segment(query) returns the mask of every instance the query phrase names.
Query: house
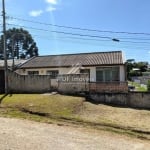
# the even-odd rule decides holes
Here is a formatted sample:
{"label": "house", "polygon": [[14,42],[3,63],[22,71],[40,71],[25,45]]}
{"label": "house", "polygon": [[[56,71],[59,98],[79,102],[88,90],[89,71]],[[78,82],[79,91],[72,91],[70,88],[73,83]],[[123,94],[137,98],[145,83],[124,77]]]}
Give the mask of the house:
{"label": "house", "polygon": [[[4,66],[4,60],[0,60],[0,93],[4,93],[5,86],[5,82],[4,69],[5,71]],[[14,63],[15,67],[16,67],[23,63],[27,61],[28,60],[14,60]],[[12,69],[13,64],[13,60],[7,60],[7,64],[8,68]]]}
{"label": "house", "polygon": [[22,75],[49,75],[53,77],[57,76],[59,74],[68,74],[85,73],[89,73],[90,77],[90,81],[95,82],[122,81],[126,81],[125,72],[125,61],[123,55],[121,51],[113,51],[111,52],[103,52],[89,53],[69,54],[58,55],[40,56],[34,57],[28,61],[21,65],[17,72]]}
{"label": "house", "polygon": [[66,75],[68,76],[82,73],[83,74],[85,73],[89,75],[90,89],[94,91],[94,90],[99,91],[118,91],[116,90],[127,91],[126,72],[125,62],[122,51],[111,51],[109,52],[100,52],[88,53],[68,54],[58,55],[40,56],[34,57],[28,61],[22,64],[16,72],[21,75],[48,75],[52,77],[50,78],[55,78],[59,75]]}

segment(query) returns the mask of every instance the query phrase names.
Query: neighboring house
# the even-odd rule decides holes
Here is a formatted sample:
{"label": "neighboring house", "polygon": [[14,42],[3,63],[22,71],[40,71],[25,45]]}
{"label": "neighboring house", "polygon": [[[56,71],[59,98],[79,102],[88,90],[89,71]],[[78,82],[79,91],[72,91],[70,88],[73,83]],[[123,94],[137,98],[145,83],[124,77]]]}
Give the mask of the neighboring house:
{"label": "neighboring house", "polygon": [[[4,60],[0,60],[0,93],[3,93],[5,88],[5,83],[4,70],[5,70],[4,67]],[[22,60],[18,59],[17,61],[15,58],[14,63],[14,67],[16,67],[23,63],[27,61],[28,60]],[[7,60],[7,65],[9,69],[12,69],[13,64],[13,60]]]}
{"label": "neighboring house", "polygon": [[[25,59],[27,60],[23,59],[16,59],[15,58],[14,63],[13,65],[13,60],[9,59],[8,61],[7,59],[7,65],[9,69],[10,67],[10,70],[13,66],[14,64],[14,67],[17,67],[22,64],[26,62],[27,61],[29,60]],[[4,70],[4,60],[0,60],[0,70]]]}
{"label": "neighboring house", "polygon": [[90,53],[68,54],[58,55],[40,56],[34,57],[20,66],[16,72],[21,75],[48,75],[52,77],[52,78],[56,78],[59,75],[69,75],[74,74],[87,73],[89,74],[90,88],[91,90],[102,91],[107,91],[105,90],[112,91],[126,91],[127,89],[125,62],[123,55],[121,51],[113,51],[109,52],[98,52]]}

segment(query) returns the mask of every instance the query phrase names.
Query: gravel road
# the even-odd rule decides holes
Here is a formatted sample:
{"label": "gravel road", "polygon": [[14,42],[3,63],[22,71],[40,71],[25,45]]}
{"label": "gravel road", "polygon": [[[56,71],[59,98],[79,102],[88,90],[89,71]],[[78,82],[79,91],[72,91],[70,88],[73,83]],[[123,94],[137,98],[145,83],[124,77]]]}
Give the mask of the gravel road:
{"label": "gravel road", "polygon": [[150,145],[148,141],[144,141],[127,137],[119,135],[109,133],[101,131],[97,131],[93,129],[88,129],[72,126],[74,127],[68,126],[59,126],[55,124],[49,124],[34,122],[26,120],[13,119],[7,118],[0,118],[0,150],[148,150],[150,149]]}

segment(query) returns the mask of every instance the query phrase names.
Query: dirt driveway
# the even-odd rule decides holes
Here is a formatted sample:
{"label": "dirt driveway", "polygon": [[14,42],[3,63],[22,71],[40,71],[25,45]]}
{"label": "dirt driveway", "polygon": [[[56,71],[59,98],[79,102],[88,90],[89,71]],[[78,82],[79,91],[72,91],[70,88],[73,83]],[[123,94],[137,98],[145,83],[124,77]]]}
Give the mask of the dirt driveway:
{"label": "dirt driveway", "polygon": [[109,133],[92,129],[91,130],[78,127],[64,126],[60,126],[53,124],[48,124],[35,122],[24,120],[13,119],[5,118],[0,118],[0,150],[149,150],[150,146],[150,144],[148,144],[148,141],[144,141],[131,138],[114,134]]}

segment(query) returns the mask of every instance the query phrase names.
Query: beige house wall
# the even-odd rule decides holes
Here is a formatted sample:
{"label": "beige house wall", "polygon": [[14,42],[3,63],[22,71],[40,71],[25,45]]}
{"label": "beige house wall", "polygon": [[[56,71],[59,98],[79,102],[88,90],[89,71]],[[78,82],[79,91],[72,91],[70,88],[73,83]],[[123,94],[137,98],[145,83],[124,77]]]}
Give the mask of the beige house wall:
{"label": "beige house wall", "polygon": [[[29,69],[20,69],[16,71],[18,74],[23,75],[28,75],[28,71],[39,71],[39,75],[46,75],[46,72],[49,70],[58,70],[59,72],[59,74],[66,74],[71,71],[72,68],[70,67],[63,67],[61,68],[45,68]],[[90,69],[90,81],[92,82],[96,82],[96,67],[94,66],[92,67],[84,67],[81,69]],[[120,65],[120,81],[123,82],[125,81],[125,70],[123,65]],[[76,72],[76,73],[80,73],[79,68]],[[101,66],[104,67],[106,66]]]}
{"label": "beige house wall", "polygon": [[121,65],[123,66],[120,66],[120,81],[124,82],[126,79],[126,77],[125,66]]}

